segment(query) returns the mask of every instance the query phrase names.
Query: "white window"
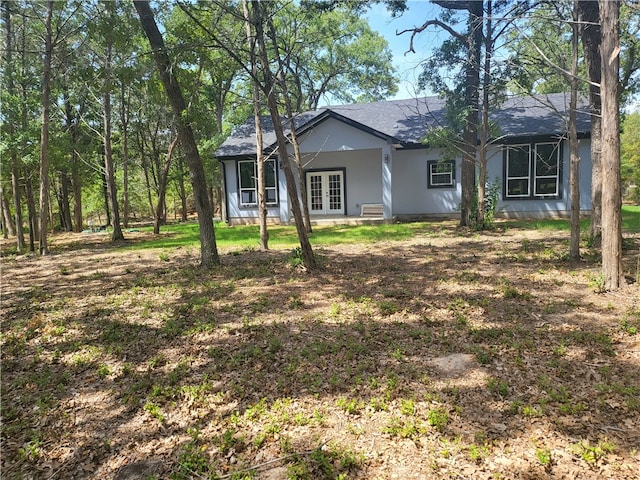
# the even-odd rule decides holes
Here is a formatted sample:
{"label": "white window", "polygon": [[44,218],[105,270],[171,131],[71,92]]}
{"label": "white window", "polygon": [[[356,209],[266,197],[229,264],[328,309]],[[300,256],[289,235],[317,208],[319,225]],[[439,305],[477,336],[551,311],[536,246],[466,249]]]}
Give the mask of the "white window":
{"label": "white window", "polygon": [[[246,207],[257,206],[257,166],[256,161],[252,160],[238,161],[239,196],[240,198],[240,205]],[[276,164],[275,160],[267,160],[264,165],[265,173],[265,185],[266,201],[267,205],[276,205],[278,201],[277,194],[277,187]]]}
{"label": "white window", "polygon": [[506,149],[506,187],[505,189],[507,198],[525,198],[530,197],[531,193],[530,177],[531,173],[531,158],[529,145],[515,145]]}
{"label": "white window", "polygon": [[455,184],[455,161],[427,161],[428,171],[428,188],[438,188],[453,187]]}
{"label": "white window", "polygon": [[561,164],[560,143],[544,143],[517,145],[505,147],[505,184],[504,188],[505,198],[535,199],[540,198],[561,198]]}
{"label": "white window", "polygon": [[556,143],[535,144],[535,160],[534,183],[534,196],[550,196],[555,197],[559,195],[559,181],[560,177],[559,172],[560,161],[559,154],[559,145]]}

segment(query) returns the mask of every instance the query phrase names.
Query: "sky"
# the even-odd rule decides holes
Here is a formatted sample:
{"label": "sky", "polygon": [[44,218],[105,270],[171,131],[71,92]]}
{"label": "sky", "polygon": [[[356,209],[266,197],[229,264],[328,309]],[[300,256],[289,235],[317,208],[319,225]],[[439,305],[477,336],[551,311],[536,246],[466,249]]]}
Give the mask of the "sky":
{"label": "sky", "polygon": [[367,14],[367,18],[371,27],[382,35],[388,42],[394,58],[394,65],[400,78],[399,91],[393,99],[406,99],[415,97],[417,93],[424,95],[433,92],[417,92],[417,79],[421,71],[420,63],[428,58],[434,48],[440,45],[446,34],[441,33],[436,34],[433,28],[417,35],[414,40],[415,53],[408,52],[411,33],[396,35],[396,32],[415,27],[420,27],[428,18],[434,18],[435,14],[440,8],[425,0],[407,2],[408,9],[399,18],[393,18],[386,9],[384,4],[374,4]]}

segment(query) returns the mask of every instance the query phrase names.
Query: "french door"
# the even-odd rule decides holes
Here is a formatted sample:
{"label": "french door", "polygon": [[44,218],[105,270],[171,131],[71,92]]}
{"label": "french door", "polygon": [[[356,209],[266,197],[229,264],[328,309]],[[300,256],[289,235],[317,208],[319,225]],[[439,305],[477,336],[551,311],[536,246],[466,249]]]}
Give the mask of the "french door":
{"label": "french door", "polygon": [[306,176],[308,208],[311,215],[320,215],[345,214],[344,199],[344,176],[342,171],[321,171],[319,172],[307,172]]}

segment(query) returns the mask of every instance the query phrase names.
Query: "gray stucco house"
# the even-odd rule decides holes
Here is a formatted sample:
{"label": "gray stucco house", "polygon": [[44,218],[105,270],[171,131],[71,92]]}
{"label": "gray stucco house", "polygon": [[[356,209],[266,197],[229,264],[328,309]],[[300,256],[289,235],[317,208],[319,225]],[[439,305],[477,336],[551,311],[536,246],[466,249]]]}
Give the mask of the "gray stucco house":
{"label": "gray stucco house", "polygon": [[[443,161],[443,150],[426,145],[422,140],[429,129],[444,123],[445,101],[437,97],[327,107],[295,117],[305,176],[300,184],[306,189],[311,219],[345,219],[349,217],[376,217],[384,220],[455,216],[459,214],[461,159]],[[568,216],[571,208],[569,193],[569,156],[567,144],[568,94],[553,94],[544,96],[510,97],[490,116],[500,132],[488,153],[488,180],[499,182],[501,189],[496,215],[511,217],[531,217]],[[229,224],[255,223],[257,219],[255,168],[255,126],[252,118],[237,128],[216,152],[216,157],[223,164],[227,217]],[[266,183],[269,222],[290,223],[292,217],[271,119],[263,117],[265,154],[269,157],[266,166]],[[590,119],[587,106],[583,102],[578,119],[580,170],[581,211],[588,213],[591,207]]]}

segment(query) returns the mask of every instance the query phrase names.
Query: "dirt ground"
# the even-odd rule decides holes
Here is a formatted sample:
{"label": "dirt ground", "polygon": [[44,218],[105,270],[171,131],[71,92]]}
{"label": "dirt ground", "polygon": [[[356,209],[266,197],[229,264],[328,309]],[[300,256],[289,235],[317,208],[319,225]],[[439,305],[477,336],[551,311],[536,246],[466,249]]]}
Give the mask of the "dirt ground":
{"label": "dirt ground", "polygon": [[581,262],[567,260],[567,232],[504,229],[480,234],[457,231],[451,223],[426,227],[411,240],[314,248],[322,266],[316,273],[299,270],[290,251],[221,251],[222,266],[211,271],[199,268],[197,249],[147,250],[129,248],[152,234],[130,232],[125,243],[111,246],[105,234],[63,234],[51,238],[51,256],[3,256],[1,261],[2,433],[1,478],[6,479],[157,479],[218,478],[249,479],[638,479],[640,473],[640,289],[637,283],[640,236],[625,237],[624,265],[629,284],[617,292],[601,293],[598,256],[585,247]]}

